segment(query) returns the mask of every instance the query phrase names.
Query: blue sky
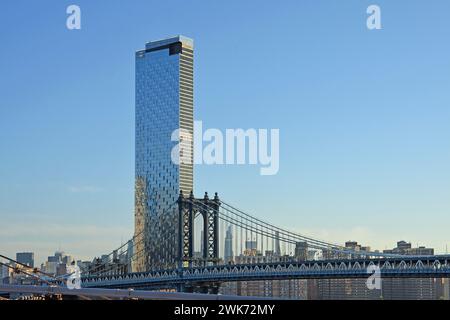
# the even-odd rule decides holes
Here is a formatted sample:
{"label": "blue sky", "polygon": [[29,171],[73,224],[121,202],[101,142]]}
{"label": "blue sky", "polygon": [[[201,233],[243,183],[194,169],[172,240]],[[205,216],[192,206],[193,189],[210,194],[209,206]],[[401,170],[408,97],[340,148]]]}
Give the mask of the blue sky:
{"label": "blue sky", "polygon": [[[378,249],[393,247],[397,239],[434,247],[441,253],[449,242],[450,210],[450,32],[448,1],[364,1],[161,1],[19,1],[2,3],[0,14],[0,226],[0,251],[12,256],[16,251],[33,250],[41,261],[59,247],[83,259],[112,250],[133,233],[134,125],[134,52],[144,47],[146,41],[182,34],[195,39],[195,116],[207,128],[280,128],[280,170],[277,176],[260,176],[258,166],[196,166],[195,171],[196,193],[219,191],[222,198],[246,211],[282,226],[333,242],[356,240]],[[69,31],[66,27],[66,7],[71,4],[80,5],[82,13],[82,30]],[[366,27],[366,9],[371,3],[381,6],[382,30],[369,31]]]}

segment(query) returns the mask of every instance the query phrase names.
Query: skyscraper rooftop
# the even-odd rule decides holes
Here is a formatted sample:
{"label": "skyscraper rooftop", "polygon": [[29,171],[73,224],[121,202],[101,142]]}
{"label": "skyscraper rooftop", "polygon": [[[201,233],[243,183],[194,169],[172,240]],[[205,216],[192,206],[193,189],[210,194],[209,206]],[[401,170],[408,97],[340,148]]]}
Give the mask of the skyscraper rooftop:
{"label": "skyscraper rooftop", "polygon": [[146,43],[146,50],[153,49],[161,47],[175,43],[180,42],[185,46],[193,48],[194,44],[194,40],[184,36],[180,35],[177,36],[163,39],[152,41]]}

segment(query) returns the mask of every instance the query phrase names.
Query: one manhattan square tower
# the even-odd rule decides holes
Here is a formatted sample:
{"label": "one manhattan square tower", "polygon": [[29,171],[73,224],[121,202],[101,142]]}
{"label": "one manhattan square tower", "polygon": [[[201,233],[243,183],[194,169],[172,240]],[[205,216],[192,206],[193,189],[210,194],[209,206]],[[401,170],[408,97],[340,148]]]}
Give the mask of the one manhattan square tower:
{"label": "one manhattan square tower", "polygon": [[[136,51],[135,124],[135,225],[133,271],[146,271],[150,269],[175,267],[177,259],[177,227],[176,202],[181,191],[187,196],[193,189],[193,164],[180,161],[179,164],[173,161],[172,153],[174,148],[179,142],[173,139],[174,132],[182,142],[176,130],[193,133],[193,40],[182,36],[147,43],[144,50]],[[189,147],[193,155],[193,143],[189,141]]]}

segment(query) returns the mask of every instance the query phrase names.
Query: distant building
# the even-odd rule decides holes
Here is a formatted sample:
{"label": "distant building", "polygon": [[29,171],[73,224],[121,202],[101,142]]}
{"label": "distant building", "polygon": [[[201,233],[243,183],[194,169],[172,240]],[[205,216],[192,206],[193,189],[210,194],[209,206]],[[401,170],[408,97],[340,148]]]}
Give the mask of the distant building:
{"label": "distant building", "polygon": [[371,251],[371,247],[369,246],[363,246],[357,242],[355,241],[349,241],[345,243],[345,249],[346,249],[350,251],[354,251],[359,254],[349,254],[342,256],[341,254],[340,258],[348,258],[365,257],[364,252],[369,252]]}
{"label": "distant building", "polygon": [[[387,278],[382,281],[382,290],[368,290],[366,283],[366,279],[325,279],[309,280],[308,293],[309,299],[338,300],[350,300],[355,299],[359,300],[376,299],[397,300],[395,299],[413,300],[448,299],[450,292],[448,279],[391,278]],[[382,251],[383,253],[407,255],[434,255],[434,249],[422,247],[412,248],[411,243],[403,241],[399,241],[396,248]],[[342,255],[331,248],[322,250],[322,259],[337,259],[352,258],[361,255],[347,254]],[[357,252],[370,252],[372,248],[363,246],[354,241],[349,241],[345,243],[345,249]]]}
{"label": "distant building", "polygon": [[256,250],[257,248],[257,241],[255,240],[247,240],[245,244],[247,250]]}
{"label": "distant building", "polygon": [[308,299],[319,300],[448,300],[450,292],[448,279],[410,278],[386,278],[382,280],[382,289],[368,290],[366,283],[366,279],[324,279],[308,280],[309,284],[308,289]]}
{"label": "distant building", "polygon": [[63,262],[63,258],[66,256],[64,252],[62,251],[56,251],[54,255],[48,257],[47,262],[61,263]]}
{"label": "distant building", "polygon": [[381,293],[377,290],[369,290],[366,285],[366,279],[317,279],[315,280],[308,280],[310,284],[309,288],[315,288],[309,291],[308,298],[312,300],[357,300],[380,299]]}
{"label": "distant building", "polygon": [[442,289],[442,293],[440,299],[445,300],[450,300],[450,279],[446,278],[448,279],[441,279]]}
{"label": "distant building", "polygon": [[70,265],[75,262],[74,258],[73,257],[69,255],[66,255],[62,257],[62,263],[68,265]]}
{"label": "distant building", "polygon": [[220,291],[221,294],[237,295],[241,296],[270,297],[289,299],[306,300],[307,298],[308,285],[307,280],[295,279],[290,280],[272,280],[250,281],[231,282],[225,283],[221,286]]}
{"label": "distant building", "polygon": [[275,248],[274,253],[275,255],[279,256],[281,255],[281,251],[280,240],[279,233],[277,230],[275,233]]}
{"label": "distant building", "polygon": [[80,268],[81,272],[85,272],[89,270],[92,266],[92,262],[88,261],[77,260],[76,265]]}
{"label": "distant building", "polygon": [[301,242],[297,242],[295,248],[295,259],[299,261],[304,261],[308,260],[308,246],[307,242],[303,241]]}
{"label": "distant building", "polygon": [[384,250],[383,253],[390,254],[411,255],[434,255],[434,249],[432,248],[427,248],[423,246],[418,247],[413,249],[411,243],[406,242],[402,240],[402,241],[397,242],[397,247],[392,249]]}
{"label": "distant building", "polygon": [[56,275],[57,271],[57,267],[59,263],[55,261],[47,261],[45,264],[45,272],[51,274]]}
{"label": "distant building", "polygon": [[371,247],[369,246],[361,246],[361,251],[366,252],[370,252],[371,251]]}
{"label": "distant building", "polygon": [[361,247],[358,243],[359,242],[353,241],[347,241],[345,244],[345,248],[348,249],[355,251],[360,251]]}
{"label": "distant building", "polygon": [[326,249],[322,249],[322,259],[325,260],[332,260],[338,258],[338,253],[333,249],[335,248],[324,248]]}
{"label": "distant building", "polygon": [[7,265],[3,265],[1,266],[0,267],[0,284],[10,284],[10,276],[12,271],[11,267],[10,269]]}
{"label": "distant building", "polygon": [[310,261],[314,260],[318,260],[319,252],[316,250],[308,250],[308,259],[306,259]]}
{"label": "distant building", "polygon": [[17,261],[30,267],[30,268],[34,268],[34,253],[30,252],[23,252],[21,253],[16,253],[16,261]]}
{"label": "distant building", "polygon": [[272,250],[265,250],[265,255],[266,257],[270,257],[274,256],[274,251]]}
{"label": "distant building", "polygon": [[245,245],[244,256],[256,256],[258,255],[257,246],[257,241],[255,240],[246,240]]}
{"label": "distant building", "polygon": [[[67,274],[67,266],[71,265],[75,263],[75,259],[70,255],[66,254],[62,251],[56,251],[53,256],[48,256],[47,261],[40,268],[47,273],[59,276]],[[81,269],[86,267],[83,262],[79,261],[78,260],[77,264]]]}
{"label": "distant building", "polygon": [[425,255],[434,255],[434,249],[432,248],[427,248],[423,246],[422,246],[415,248],[411,248],[408,252],[409,255],[418,255],[416,256]]}
{"label": "distant building", "polygon": [[67,269],[68,265],[64,263],[63,263],[56,265],[56,276],[60,276],[65,275],[69,272],[68,271]]}
{"label": "distant building", "polygon": [[398,242],[397,243],[397,247],[398,251],[402,252],[406,252],[408,250],[412,248],[411,243],[408,243],[404,241],[400,241]]}
{"label": "distant building", "polygon": [[323,260],[346,259],[357,258],[355,257],[361,256],[361,254],[357,254],[358,252],[363,251],[370,251],[370,247],[366,246],[362,246],[355,241],[347,241],[344,246],[345,251],[352,251],[356,253],[356,254],[342,252],[342,247],[331,247],[324,249],[320,250],[322,251],[322,258]]}
{"label": "distant building", "polygon": [[65,257],[65,253],[62,251],[56,251],[55,254],[56,259],[57,257],[58,262],[62,262],[63,257]]}
{"label": "distant building", "polygon": [[[345,249],[350,250],[348,251],[353,251],[357,252],[361,251],[361,245],[360,245],[355,241],[349,241],[345,243]],[[357,255],[351,254],[350,255],[349,253],[348,258],[353,258],[357,257]]]}
{"label": "distant building", "polygon": [[54,256],[48,256],[47,262],[55,263],[59,263],[60,262],[58,257]]}
{"label": "distant building", "polygon": [[233,260],[234,255],[233,252],[233,241],[232,226],[230,225],[227,229],[225,238],[224,257],[225,261],[223,261],[227,264],[234,261]]}
{"label": "distant building", "polygon": [[109,255],[102,255],[101,258],[102,263],[106,264],[112,261],[111,260],[111,259]]}

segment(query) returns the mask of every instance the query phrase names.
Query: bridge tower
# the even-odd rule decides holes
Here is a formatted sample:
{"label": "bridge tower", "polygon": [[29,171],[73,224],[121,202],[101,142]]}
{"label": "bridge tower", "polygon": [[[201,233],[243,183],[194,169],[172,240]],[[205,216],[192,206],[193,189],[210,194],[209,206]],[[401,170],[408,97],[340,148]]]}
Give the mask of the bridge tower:
{"label": "bridge tower", "polygon": [[[181,190],[178,201],[179,218],[178,221],[178,247],[179,267],[192,267],[192,266],[216,264],[219,262],[219,218],[220,200],[216,192],[213,199],[209,199],[207,191],[203,198],[195,198],[191,190],[189,197],[184,197],[183,193]],[[203,222],[203,238],[201,239],[203,246],[203,256],[199,259],[194,256],[194,236],[195,230],[194,226],[195,216],[201,215]]]}

